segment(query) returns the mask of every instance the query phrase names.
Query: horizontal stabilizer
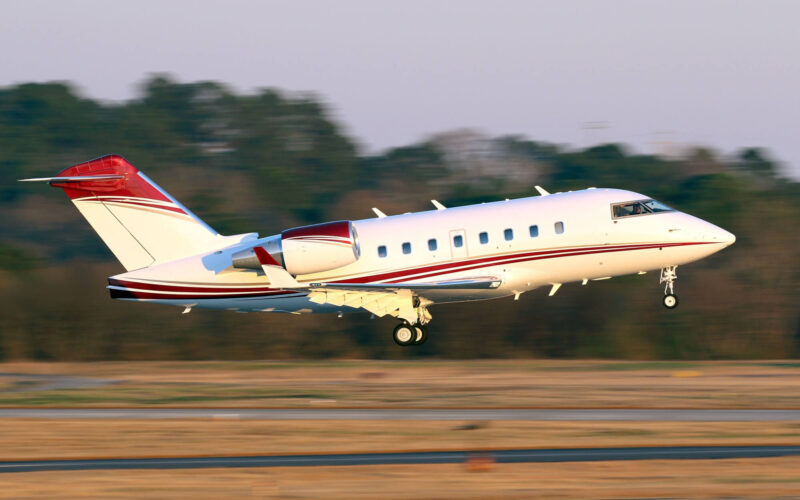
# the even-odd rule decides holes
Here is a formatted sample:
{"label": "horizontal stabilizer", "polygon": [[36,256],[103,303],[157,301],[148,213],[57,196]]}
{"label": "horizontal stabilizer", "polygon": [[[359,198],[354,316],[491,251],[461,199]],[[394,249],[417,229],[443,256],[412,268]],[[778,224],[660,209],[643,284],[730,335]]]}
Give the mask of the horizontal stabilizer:
{"label": "horizontal stabilizer", "polygon": [[82,176],[60,177],[34,178],[24,179],[20,179],[19,182],[37,182],[60,183],[84,182],[106,180],[115,180],[124,178],[124,175],[99,175],[95,176]]}

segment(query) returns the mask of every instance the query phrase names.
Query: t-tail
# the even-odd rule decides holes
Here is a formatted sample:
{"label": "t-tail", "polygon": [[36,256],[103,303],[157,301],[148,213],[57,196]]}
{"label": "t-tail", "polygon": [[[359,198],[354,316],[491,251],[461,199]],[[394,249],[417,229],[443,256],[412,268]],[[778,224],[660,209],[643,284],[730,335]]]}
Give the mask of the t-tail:
{"label": "t-tail", "polygon": [[122,157],[117,155],[109,155],[67,168],[52,178],[22,179],[27,182],[40,181],[63,189],[81,213],[121,263],[128,271],[174,260],[206,251],[218,245],[220,235],[209,226]]}

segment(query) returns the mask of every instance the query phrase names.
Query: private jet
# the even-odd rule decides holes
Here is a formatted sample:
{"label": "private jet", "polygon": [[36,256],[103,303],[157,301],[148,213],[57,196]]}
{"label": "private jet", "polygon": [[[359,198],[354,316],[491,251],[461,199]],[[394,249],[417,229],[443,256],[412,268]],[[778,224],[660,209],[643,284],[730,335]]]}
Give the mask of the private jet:
{"label": "private jet", "polygon": [[638,193],[619,189],[592,188],[552,194],[537,185],[538,196],[450,208],[432,199],[433,210],[390,216],[373,207],[375,217],[361,220],[342,220],[286,229],[278,234],[262,237],[257,232],[223,237],[121,156],[109,155],[67,168],[54,177],[29,179],[24,182],[45,182],[62,189],[127,271],[107,279],[111,298],[180,306],[185,314],[198,307],[243,312],[320,313],[341,314],[360,311],[399,319],[392,339],[401,346],[418,345],[427,340],[427,325],[432,318],[429,308],[435,304],[513,297],[516,301],[522,293],[547,286],[552,297],[565,283],[599,281],[622,275],[660,271],[659,284],[664,286],[663,306],[673,310],[679,303],[674,288],[677,267],[709,256],[734,243],[736,237],[728,231]]}

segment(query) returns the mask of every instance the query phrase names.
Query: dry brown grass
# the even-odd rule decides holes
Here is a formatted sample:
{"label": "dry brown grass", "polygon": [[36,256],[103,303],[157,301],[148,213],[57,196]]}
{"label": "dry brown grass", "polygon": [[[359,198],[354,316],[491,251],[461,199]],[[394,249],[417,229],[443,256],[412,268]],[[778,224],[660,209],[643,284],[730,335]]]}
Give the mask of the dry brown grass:
{"label": "dry brown grass", "polygon": [[[40,382],[10,378],[0,381],[0,405],[75,406],[341,407],[487,407],[800,408],[800,369],[792,363],[621,363],[590,361],[432,361],[398,362],[340,361],[336,362],[95,363],[81,364],[8,363],[0,366],[0,372],[64,374],[114,379],[121,383],[97,388],[26,391]],[[331,467],[138,471],[43,472],[0,475],[0,498],[187,498],[274,497],[297,498],[491,498],[790,497],[800,496],[800,457],[768,459],[700,461],[650,461],[497,465],[489,472],[469,472],[461,465]],[[263,454],[538,447],[567,447],[713,444],[800,444],[800,422],[472,422],[471,430],[458,429],[464,422],[424,421],[272,421],[183,419],[179,420],[65,420],[3,419],[0,423],[0,459],[169,456],[184,455]]]}
{"label": "dry brown grass", "polygon": [[219,469],[160,471],[102,471],[15,473],[0,475],[0,498],[24,499],[29,498],[172,498],[215,499],[220,498],[365,499],[380,498],[403,499],[481,499],[560,498],[594,499],[607,498],[795,498],[800,495],[800,457],[757,459],[571,463],[501,464],[486,472],[469,472],[461,465],[323,467]]}
{"label": "dry brown grass", "polygon": [[0,405],[75,406],[193,406],[216,407],[305,407],[317,405],[344,407],[461,407],[681,408],[800,408],[800,364],[783,362],[705,362],[699,363],[508,360],[500,361],[431,361],[401,362],[352,361],[300,362],[40,363],[7,363],[0,365],[0,372],[16,372],[65,374],[114,379],[121,383],[97,388],[24,392],[5,392],[0,394]]}
{"label": "dry brown grass", "polygon": [[543,422],[509,421],[475,423],[475,429],[461,430],[462,422],[424,421],[276,421],[184,420],[39,420],[3,419],[0,423],[0,460],[17,460],[39,458],[140,457],[155,456],[320,453],[369,451],[448,450],[537,447],[562,447],[757,444],[800,444],[800,422]]}

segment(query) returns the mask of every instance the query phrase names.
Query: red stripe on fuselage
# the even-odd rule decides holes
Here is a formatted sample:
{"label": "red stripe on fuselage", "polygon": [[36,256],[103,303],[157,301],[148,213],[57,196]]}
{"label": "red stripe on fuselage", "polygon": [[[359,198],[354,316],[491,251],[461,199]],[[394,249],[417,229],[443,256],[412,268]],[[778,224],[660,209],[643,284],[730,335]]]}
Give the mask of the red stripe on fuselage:
{"label": "red stripe on fuselage", "polygon": [[[423,274],[414,278],[416,279],[481,267],[505,263],[563,257],[595,253],[615,252],[656,248],[705,244],[705,242],[688,242],[680,243],[638,244],[610,246],[578,247],[497,255],[451,262],[408,270],[395,271],[382,274],[365,276],[341,280],[337,280],[336,283],[399,282],[411,275]],[[468,265],[467,269],[453,269]]]}
{"label": "red stripe on fuselage", "polygon": [[298,294],[300,292],[279,290],[272,290],[269,292],[263,292],[245,293],[230,295],[221,295],[215,296],[183,294],[183,295],[164,293],[159,293],[127,288],[122,290],[115,288],[109,288],[111,298],[145,299],[164,300],[184,300],[189,299],[194,300],[215,299],[213,300],[224,299],[253,298],[257,297],[268,298],[290,294]]}
{"label": "red stripe on fuselage", "polygon": [[[330,283],[385,283],[389,285],[403,281],[412,276],[415,280],[490,266],[564,257],[649,249],[682,246],[709,244],[709,242],[684,242],[677,243],[643,244],[568,248],[500,255],[471,259],[380,274],[334,281]],[[200,285],[194,286],[152,283],[146,283],[108,278],[109,285],[128,289],[124,290],[112,289],[112,298],[122,298],[121,294],[129,292],[134,295],[126,298],[169,299],[217,299],[279,295],[289,293],[297,293],[255,285],[231,285],[227,287]],[[217,296],[196,295],[198,293],[213,293],[226,294]],[[163,293],[151,293],[147,291],[158,292]]]}
{"label": "red stripe on fuselage", "polygon": [[113,286],[145,290],[171,292],[187,292],[210,293],[217,292],[221,293],[226,292],[243,292],[247,293],[252,292],[266,293],[280,291],[264,285],[243,285],[217,286],[199,285],[195,286],[189,285],[178,285],[166,283],[151,283],[134,281],[122,280],[114,278],[108,278],[109,285]]}

